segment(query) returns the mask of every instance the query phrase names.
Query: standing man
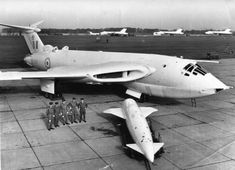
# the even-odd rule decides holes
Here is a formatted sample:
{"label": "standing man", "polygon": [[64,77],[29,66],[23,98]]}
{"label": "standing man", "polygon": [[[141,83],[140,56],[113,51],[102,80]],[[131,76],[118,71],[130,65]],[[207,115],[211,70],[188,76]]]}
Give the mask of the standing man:
{"label": "standing man", "polygon": [[72,113],[74,120],[75,123],[79,123],[75,120],[78,119],[79,115],[78,114],[78,104],[76,98],[73,97],[72,101],[70,102],[72,107]]}
{"label": "standing man", "polygon": [[59,127],[58,123],[60,114],[60,107],[58,102],[55,102],[55,105],[54,109],[55,111],[54,124],[55,127]]}
{"label": "standing man", "polygon": [[47,128],[50,132],[51,129],[55,129],[53,128],[52,127],[53,122],[52,124],[54,112],[53,102],[49,102],[49,106],[47,110],[46,109],[46,113],[48,120],[47,124]]}
{"label": "standing man", "polygon": [[84,98],[81,98],[81,100],[79,104],[78,105],[80,109],[80,118],[79,122],[81,122],[83,120],[85,123],[86,121],[86,115],[85,117],[86,113],[86,110],[88,105],[87,104],[84,100]]}
{"label": "standing man", "polygon": [[62,98],[62,102],[60,106],[60,110],[61,116],[62,119],[60,119],[64,121],[62,123],[64,124],[62,125],[69,124],[68,121],[68,112],[69,110],[67,108],[67,104],[64,98]]}
{"label": "standing man", "polygon": [[72,125],[74,121],[73,113],[73,110],[71,102],[67,104],[67,110],[68,118],[70,121]]}

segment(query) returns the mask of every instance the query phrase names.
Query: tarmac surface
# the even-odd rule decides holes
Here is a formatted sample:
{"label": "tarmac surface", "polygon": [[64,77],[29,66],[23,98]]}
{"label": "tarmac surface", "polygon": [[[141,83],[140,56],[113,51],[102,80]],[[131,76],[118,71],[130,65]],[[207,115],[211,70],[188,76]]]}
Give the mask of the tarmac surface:
{"label": "tarmac surface", "polygon": [[[63,126],[62,124],[54,130],[48,131],[46,127],[45,111],[49,101],[39,93],[38,80],[29,80],[25,81],[14,81],[0,82],[0,108],[1,142],[1,170],[28,169],[38,170],[42,169],[49,170],[65,169],[84,170],[125,170],[129,169],[140,170],[145,169],[144,161],[130,158],[124,151],[121,142],[120,134],[116,125],[118,119],[112,115],[102,114],[102,110],[112,107],[120,107],[124,98],[114,93],[109,92],[105,93],[105,88],[99,87],[101,94],[97,91],[97,87],[92,91],[87,94],[83,93],[68,92],[64,94],[65,99],[70,101],[72,97],[84,97],[88,103],[87,118],[87,123],[80,123]],[[190,99],[185,100],[172,100],[153,98],[147,103],[139,103],[140,106],[151,106],[160,110],[150,115],[153,125],[153,129],[161,134],[164,143],[165,153],[151,165],[152,169],[170,170],[185,169],[199,170],[235,169],[235,89],[230,89],[219,93],[215,95],[197,99],[197,107],[192,107]],[[210,71],[228,85],[235,86],[235,59],[223,59],[220,64],[206,64],[206,69]]]}

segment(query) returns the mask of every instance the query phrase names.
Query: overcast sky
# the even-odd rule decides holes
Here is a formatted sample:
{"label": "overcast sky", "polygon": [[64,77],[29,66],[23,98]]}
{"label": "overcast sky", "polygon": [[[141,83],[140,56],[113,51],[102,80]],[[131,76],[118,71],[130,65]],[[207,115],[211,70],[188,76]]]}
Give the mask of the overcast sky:
{"label": "overcast sky", "polygon": [[149,28],[172,29],[180,28],[187,29],[219,29],[230,28],[235,30],[235,0],[1,0],[0,5],[0,22],[5,23],[25,25],[36,22],[40,20],[45,20],[41,27],[44,28],[94,28],[117,27],[132,27]]}

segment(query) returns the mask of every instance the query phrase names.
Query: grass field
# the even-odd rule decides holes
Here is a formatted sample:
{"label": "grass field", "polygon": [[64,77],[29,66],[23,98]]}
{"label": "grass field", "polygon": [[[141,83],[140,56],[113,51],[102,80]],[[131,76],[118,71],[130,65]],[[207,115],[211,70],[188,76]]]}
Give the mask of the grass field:
{"label": "grass field", "polygon": [[[164,54],[174,56],[184,56],[184,58],[190,58],[203,59],[207,58],[207,53],[210,52],[214,54],[218,54],[222,58],[228,58],[235,57],[235,37],[231,36],[194,36],[190,37],[182,36],[170,36],[156,37],[150,36],[142,37],[144,36],[132,37],[108,37],[109,42],[106,44],[106,37],[102,37],[100,40],[96,40],[96,36],[42,36],[41,38],[44,44],[50,44],[54,46],[58,46],[60,48],[67,45],[71,49],[82,50],[105,51],[115,51],[128,52],[145,53]],[[23,61],[23,59],[29,52],[24,40],[23,37],[7,37],[2,36],[0,39],[0,68],[5,68],[26,67]]]}

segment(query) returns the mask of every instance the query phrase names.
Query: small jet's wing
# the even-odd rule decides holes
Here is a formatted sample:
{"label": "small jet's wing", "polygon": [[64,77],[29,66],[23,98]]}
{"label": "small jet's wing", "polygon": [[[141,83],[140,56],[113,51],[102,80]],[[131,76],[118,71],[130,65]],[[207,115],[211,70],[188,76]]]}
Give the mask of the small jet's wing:
{"label": "small jet's wing", "polygon": [[157,112],[158,110],[154,108],[150,107],[140,107],[140,109],[145,118],[154,112]]}
{"label": "small jet's wing", "polygon": [[142,65],[140,64],[120,62],[112,62],[108,63],[98,64],[80,67],[70,66],[63,66],[51,68],[46,71],[39,71],[17,72],[0,72],[0,80],[11,80],[32,79],[59,79],[61,78],[66,79],[86,78],[86,82],[107,83],[114,83],[131,82],[150,75],[156,70],[149,66]]}
{"label": "small jet's wing", "polygon": [[144,155],[144,154],[138,146],[137,144],[127,144],[126,146]]}
{"label": "small jet's wing", "polygon": [[154,153],[155,153],[160,150],[163,145],[165,144],[163,143],[153,143],[154,149]]}
{"label": "small jet's wing", "polygon": [[102,112],[105,113],[112,114],[123,119],[126,119],[124,114],[123,113],[121,108],[112,108],[108,109]]}

